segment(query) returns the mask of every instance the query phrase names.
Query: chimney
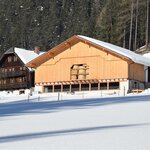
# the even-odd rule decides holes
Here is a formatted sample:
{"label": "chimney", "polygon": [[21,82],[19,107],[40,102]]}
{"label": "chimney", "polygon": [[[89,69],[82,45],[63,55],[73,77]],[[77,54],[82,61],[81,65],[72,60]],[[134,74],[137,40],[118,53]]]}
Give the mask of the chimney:
{"label": "chimney", "polygon": [[34,52],[39,55],[40,51],[40,47],[36,46],[34,48]]}

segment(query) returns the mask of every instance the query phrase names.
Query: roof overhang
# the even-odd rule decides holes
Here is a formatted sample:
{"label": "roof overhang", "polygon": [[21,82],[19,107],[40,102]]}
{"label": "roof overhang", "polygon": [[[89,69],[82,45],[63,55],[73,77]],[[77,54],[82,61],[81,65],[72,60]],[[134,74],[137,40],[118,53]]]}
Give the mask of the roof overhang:
{"label": "roof overhang", "polygon": [[[136,58],[132,59],[132,57],[130,57],[130,53],[134,53],[126,49],[107,43],[105,43],[111,45],[110,46],[106,46],[105,48],[105,44],[101,44],[92,41],[97,39],[90,40],[88,40],[93,38],[90,38],[78,35],[75,35],[73,36],[60,44],[49,50],[45,53],[34,59],[26,64],[26,66],[32,68],[36,68],[40,66],[40,65],[53,58],[62,52],[69,48],[71,49],[72,46],[79,42],[82,42],[88,44],[90,46],[96,47],[97,49],[102,50],[119,57],[122,59],[127,61],[127,60],[144,65],[145,65],[144,62],[141,61],[141,63],[136,60]],[[120,48],[120,53],[117,51],[111,49],[111,46],[115,47],[118,49]],[[129,54],[127,55],[125,55],[125,52],[128,52]],[[121,52],[123,49],[124,53]],[[134,54],[134,55],[138,55],[136,54]],[[142,57],[144,56],[139,56]],[[106,42],[102,42],[104,43]]]}

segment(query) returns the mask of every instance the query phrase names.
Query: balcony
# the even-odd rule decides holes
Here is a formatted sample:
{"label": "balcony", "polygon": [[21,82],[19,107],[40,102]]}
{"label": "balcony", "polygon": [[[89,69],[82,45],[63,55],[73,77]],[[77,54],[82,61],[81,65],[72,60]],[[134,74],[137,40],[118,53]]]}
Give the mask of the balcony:
{"label": "balcony", "polygon": [[28,88],[29,87],[29,83],[27,82],[24,82],[20,83],[12,83],[0,85],[0,90],[8,90],[21,89]]}
{"label": "balcony", "polygon": [[27,73],[24,71],[20,71],[16,72],[0,72],[0,79],[6,78],[15,77],[23,76]]}

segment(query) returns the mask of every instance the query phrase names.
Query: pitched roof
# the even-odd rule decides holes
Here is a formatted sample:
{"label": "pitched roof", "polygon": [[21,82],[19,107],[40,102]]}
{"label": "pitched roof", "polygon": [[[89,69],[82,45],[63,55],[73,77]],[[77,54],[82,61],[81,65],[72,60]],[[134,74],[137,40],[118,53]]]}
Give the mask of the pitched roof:
{"label": "pitched roof", "polygon": [[143,56],[150,59],[150,52],[148,53],[143,54]]}
{"label": "pitched roof", "polygon": [[33,50],[29,50],[18,48],[16,48],[15,46],[14,51],[19,57],[23,62],[25,64],[39,56],[45,52],[40,52],[40,54],[35,53]]}
{"label": "pitched roof", "polygon": [[147,45],[145,45],[141,47],[136,50],[137,53],[142,54],[142,55],[147,53],[150,52],[150,43]]}
{"label": "pitched roof", "polygon": [[24,64],[25,64],[34,59],[44,53],[45,52],[40,52],[40,54],[39,55],[37,54],[32,50],[28,50],[20,48],[19,48],[13,47],[15,48],[11,48],[5,52],[3,54],[0,59],[0,60],[5,56],[3,55],[15,53],[20,59]]}
{"label": "pitched roof", "polygon": [[85,42],[91,45],[96,46],[96,47],[105,49],[110,52],[120,56],[125,57],[131,60],[136,63],[141,64],[146,66],[150,66],[150,59],[148,58],[146,58],[129,50],[115,45],[92,38],[80,35],[76,35],[72,37],[63,42],[50,50],[44,54],[38,57],[26,64],[26,66],[31,67],[35,67],[35,68],[39,66],[43,63],[59,54],[60,53],[68,48],[68,47],[73,45],[79,42],[80,41]]}
{"label": "pitched roof", "polygon": [[91,41],[91,42],[103,47],[109,49],[111,51],[124,56],[132,60],[133,62],[144,65],[150,65],[150,59],[148,59],[138,54],[136,54],[136,53],[129,50],[115,45],[105,42],[100,41],[89,37],[79,35],[79,37],[83,38],[87,40]]}

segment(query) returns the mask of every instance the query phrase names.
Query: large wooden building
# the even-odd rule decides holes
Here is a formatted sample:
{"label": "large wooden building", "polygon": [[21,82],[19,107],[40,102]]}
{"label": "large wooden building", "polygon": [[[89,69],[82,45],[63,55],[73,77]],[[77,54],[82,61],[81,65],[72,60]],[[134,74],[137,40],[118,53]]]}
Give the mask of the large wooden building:
{"label": "large wooden building", "polygon": [[8,50],[1,56],[0,61],[0,91],[12,91],[16,90],[29,89],[34,86],[34,71],[24,65],[27,63],[38,56],[39,56],[38,51],[36,48],[36,52],[29,50],[22,49],[18,48],[11,48]]}
{"label": "large wooden building", "polygon": [[143,89],[145,80],[144,77],[144,66],[150,66],[150,59],[144,57],[128,50],[114,45],[91,38],[84,36],[77,35],[70,38],[42,55],[38,57],[26,64],[27,67],[36,68],[35,73],[35,90],[42,92],[55,92],[78,91],[97,90],[116,91],[120,91],[127,92],[133,89]]}

